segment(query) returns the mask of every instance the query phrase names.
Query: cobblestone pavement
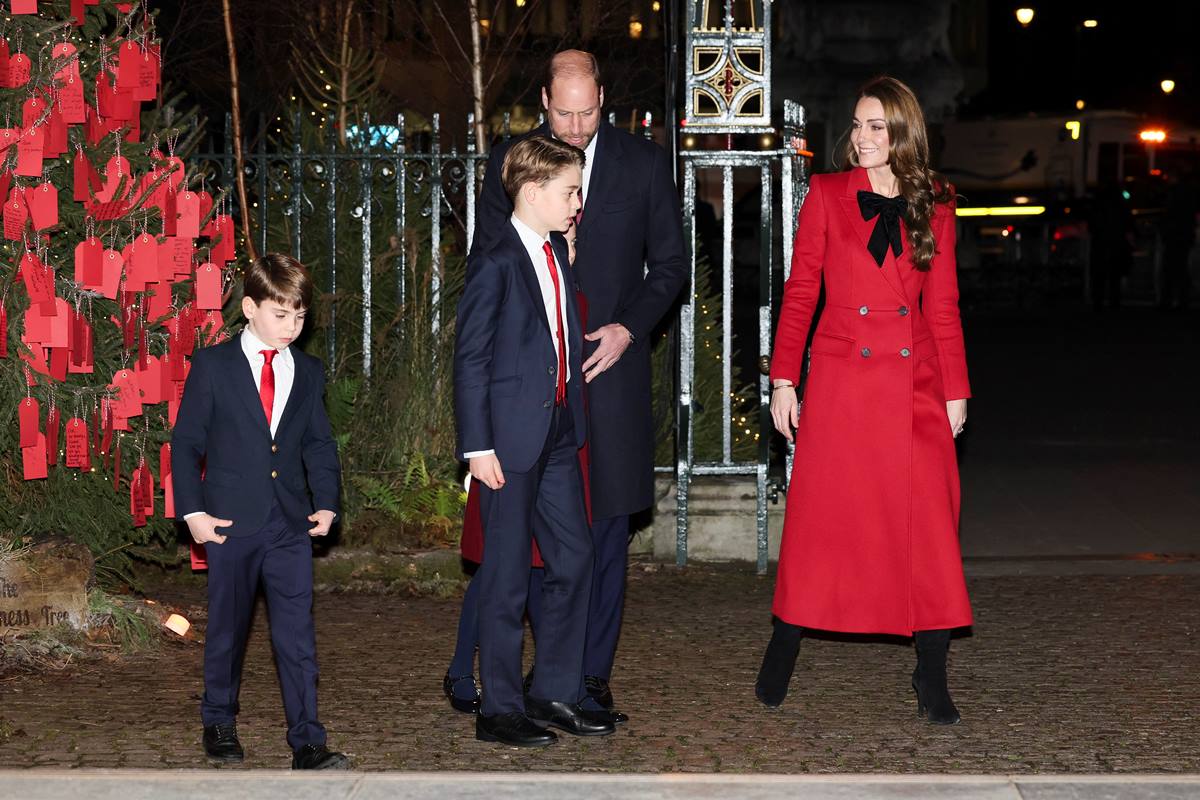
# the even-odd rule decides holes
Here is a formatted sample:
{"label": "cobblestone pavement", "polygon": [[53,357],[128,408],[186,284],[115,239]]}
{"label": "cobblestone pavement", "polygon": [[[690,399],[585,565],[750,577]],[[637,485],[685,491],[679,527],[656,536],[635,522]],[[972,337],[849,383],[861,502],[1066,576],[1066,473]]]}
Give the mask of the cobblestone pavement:
{"label": "cobblestone pavement", "polygon": [[[333,746],[346,750],[361,769],[623,772],[1019,773],[1200,772],[1200,684],[1195,678],[1200,651],[1195,610],[1200,604],[1200,574],[1072,575],[974,575],[969,581],[977,617],[973,635],[954,641],[951,660],[952,689],[965,718],[961,725],[942,729],[918,720],[909,683],[912,649],[899,640],[805,640],[787,704],[767,711],[753,697],[752,684],[769,628],[771,581],[734,566],[692,566],[683,571],[635,564],[631,577],[626,626],[612,688],[632,720],[611,738],[565,740],[544,751],[521,751],[476,742],[471,718],[452,712],[440,694],[440,682],[451,649],[457,610],[455,601],[362,594],[323,594],[317,600],[322,715]],[[153,655],[105,665],[82,665],[59,673],[11,677],[0,684],[0,714],[16,732],[0,741],[0,763],[6,767],[203,768],[198,711],[201,647],[179,641]],[[288,766],[283,719],[263,613],[258,614],[248,656],[239,724],[251,769]],[[201,601],[198,582],[159,593],[167,601],[187,606]]]}

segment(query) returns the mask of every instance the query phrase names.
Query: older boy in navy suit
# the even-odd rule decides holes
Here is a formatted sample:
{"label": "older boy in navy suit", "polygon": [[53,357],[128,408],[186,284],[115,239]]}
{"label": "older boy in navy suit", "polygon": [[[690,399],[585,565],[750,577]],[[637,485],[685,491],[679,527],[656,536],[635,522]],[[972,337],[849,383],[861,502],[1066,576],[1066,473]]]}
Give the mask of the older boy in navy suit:
{"label": "older boy in navy suit", "polygon": [[[585,695],[582,670],[593,556],[577,453],[585,438],[582,389],[582,335],[565,239],[550,232],[567,230],[578,210],[584,155],[577,147],[536,135],[513,146],[506,156],[501,176],[515,211],[494,235],[493,243],[474,257],[457,315],[454,387],[459,452],[483,487],[480,494],[484,541],[483,563],[473,579],[479,586],[479,651],[483,694],[475,731],[478,739],[520,746],[546,746],[557,738],[548,725],[576,735],[606,735],[615,731],[612,714],[584,710],[578,703]],[[545,564],[541,622],[538,632],[535,678],[527,694],[523,694],[521,669],[522,621],[528,595],[531,535],[535,535]]]}
{"label": "older boy in navy suit", "polygon": [[205,545],[208,567],[208,624],[204,655],[203,744],[210,759],[239,762],[245,757],[235,729],[242,659],[258,587],[264,588],[269,610],[271,636],[288,724],[287,739],[294,752],[292,769],[348,769],[348,758],[326,748],[326,733],[317,716],[317,666],[312,607],[311,537],[327,535],[337,512],[340,481],[339,459],[323,403],[324,371],[321,361],[290,346],[302,329],[312,295],[312,282],[303,265],[288,256],[270,253],[254,260],[245,272],[242,310],[249,323],[239,336],[194,354],[171,443],[176,511],[185,519],[194,541]]}

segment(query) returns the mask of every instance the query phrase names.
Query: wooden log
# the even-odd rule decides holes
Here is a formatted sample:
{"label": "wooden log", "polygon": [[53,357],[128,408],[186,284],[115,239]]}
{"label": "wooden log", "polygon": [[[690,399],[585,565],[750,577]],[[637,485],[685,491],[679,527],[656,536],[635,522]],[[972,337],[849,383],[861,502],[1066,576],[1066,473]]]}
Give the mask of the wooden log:
{"label": "wooden log", "polygon": [[87,587],[93,576],[93,556],[85,546],[58,537],[16,552],[0,554],[0,636],[61,624],[66,624],[80,630],[86,629],[88,618]]}

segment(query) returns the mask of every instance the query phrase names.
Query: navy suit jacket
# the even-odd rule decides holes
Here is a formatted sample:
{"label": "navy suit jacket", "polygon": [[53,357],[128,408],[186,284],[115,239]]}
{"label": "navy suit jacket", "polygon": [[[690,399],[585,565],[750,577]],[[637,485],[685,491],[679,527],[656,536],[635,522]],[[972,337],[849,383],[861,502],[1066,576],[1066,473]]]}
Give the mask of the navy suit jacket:
{"label": "navy suit jacket", "polygon": [[[494,449],[502,469],[523,472],[532,469],[545,447],[554,406],[558,359],[534,265],[517,231],[506,217],[487,249],[475,255],[457,310],[454,385],[458,456],[465,461],[464,453]],[[567,320],[569,351],[568,406],[574,416],[577,447],[584,444],[586,433],[582,391],[582,331],[565,239],[559,234],[551,234],[552,245],[563,276],[561,287],[567,294]]]}
{"label": "navy suit jacket", "polygon": [[[265,524],[274,496],[291,525],[306,531],[314,525],[306,519],[316,508],[339,512],[340,464],[323,400],[325,379],[322,361],[292,347],[295,370],[294,382],[274,439],[271,434],[251,368],[242,350],[239,335],[229,341],[195,352],[172,436],[172,472],[177,519],[198,510],[234,522],[231,527],[217,529],[222,535],[245,536],[256,533]],[[201,479],[202,460],[206,471]]]}
{"label": "navy suit jacket", "polygon": [[[600,519],[635,513],[653,504],[655,435],[651,401],[651,333],[675,302],[688,277],[679,200],[668,155],[656,144],[602,122],[597,133],[595,161],[576,242],[576,261],[572,268],[588,306],[589,332],[613,322],[623,324],[637,339],[616,364],[588,384],[590,475],[593,516]],[[475,263],[507,225],[512,206],[499,180],[503,161],[514,139],[493,147],[479,198],[468,273],[477,268]],[[584,358],[594,352],[596,343],[584,342]],[[531,133],[550,136],[549,126],[543,125]]]}

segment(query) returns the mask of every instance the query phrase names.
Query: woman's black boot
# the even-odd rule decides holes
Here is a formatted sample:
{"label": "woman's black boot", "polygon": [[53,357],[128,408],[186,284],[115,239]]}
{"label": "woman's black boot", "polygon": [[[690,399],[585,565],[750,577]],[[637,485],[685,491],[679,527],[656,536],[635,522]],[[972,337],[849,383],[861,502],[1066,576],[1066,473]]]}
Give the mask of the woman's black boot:
{"label": "woman's black boot", "polygon": [[949,629],[916,631],[914,636],[918,659],[913,675],[912,685],[917,694],[919,714],[933,724],[950,725],[958,723],[961,717],[948,691],[946,664],[950,633]]}
{"label": "woman's black boot", "polygon": [[772,637],[767,647],[756,683],[755,694],[762,703],[769,707],[778,707],[785,700],[803,634],[803,628],[775,619]]}

